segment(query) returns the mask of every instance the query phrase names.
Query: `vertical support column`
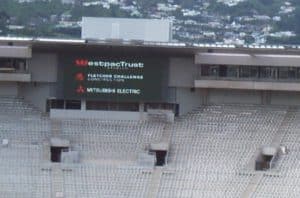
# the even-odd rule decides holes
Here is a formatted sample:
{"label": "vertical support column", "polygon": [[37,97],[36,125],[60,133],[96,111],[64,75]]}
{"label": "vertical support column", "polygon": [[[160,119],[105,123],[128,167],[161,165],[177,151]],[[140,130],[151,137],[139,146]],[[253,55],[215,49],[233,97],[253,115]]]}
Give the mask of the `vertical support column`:
{"label": "vertical support column", "polygon": [[146,116],[144,115],[146,115],[144,111],[145,106],[146,105],[142,102],[139,103],[139,108],[140,120],[146,120]]}
{"label": "vertical support column", "polygon": [[86,101],[87,100],[83,99],[81,101],[81,111],[86,111]]}
{"label": "vertical support column", "polygon": [[265,95],[265,91],[260,91],[261,100],[261,104],[264,105],[265,105],[266,99]]}
{"label": "vertical support column", "polygon": [[271,92],[269,91],[261,91],[261,104],[266,105],[271,104]]}
{"label": "vertical support column", "polygon": [[208,103],[208,99],[209,89],[201,89],[202,101],[202,105],[207,105]]}
{"label": "vertical support column", "polygon": [[267,104],[271,104],[272,92],[273,91],[266,91],[266,100]]}

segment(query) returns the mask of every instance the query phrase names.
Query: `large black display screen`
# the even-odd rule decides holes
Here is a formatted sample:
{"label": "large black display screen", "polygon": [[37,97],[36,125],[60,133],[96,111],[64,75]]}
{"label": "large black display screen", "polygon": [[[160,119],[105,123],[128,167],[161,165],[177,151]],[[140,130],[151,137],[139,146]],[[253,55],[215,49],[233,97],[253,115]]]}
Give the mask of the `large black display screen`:
{"label": "large black display screen", "polygon": [[84,99],[108,101],[161,101],[166,85],[166,71],[168,64],[168,60],[163,58],[135,57],[73,57],[64,59],[64,90],[65,98],[72,99]]}

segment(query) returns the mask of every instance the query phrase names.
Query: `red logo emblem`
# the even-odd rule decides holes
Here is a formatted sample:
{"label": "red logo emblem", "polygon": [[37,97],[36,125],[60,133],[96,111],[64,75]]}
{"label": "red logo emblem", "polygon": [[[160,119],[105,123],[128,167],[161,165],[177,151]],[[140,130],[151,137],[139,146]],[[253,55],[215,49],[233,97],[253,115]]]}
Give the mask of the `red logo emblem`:
{"label": "red logo emblem", "polygon": [[84,81],[85,79],[85,77],[83,73],[77,73],[75,76],[75,80],[80,81]]}
{"label": "red logo emblem", "polygon": [[85,88],[81,85],[80,84],[76,90],[76,93],[79,94],[84,94],[85,92]]}
{"label": "red logo emblem", "polygon": [[87,67],[88,65],[88,60],[84,59],[76,59],[75,61],[75,65],[79,67]]}

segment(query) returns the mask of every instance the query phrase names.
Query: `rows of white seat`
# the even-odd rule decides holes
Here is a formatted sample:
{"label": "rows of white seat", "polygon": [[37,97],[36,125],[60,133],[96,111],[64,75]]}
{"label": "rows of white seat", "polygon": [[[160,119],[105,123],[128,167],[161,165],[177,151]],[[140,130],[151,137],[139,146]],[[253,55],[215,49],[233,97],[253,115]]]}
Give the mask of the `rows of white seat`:
{"label": "rows of white seat", "polygon": [[[171,149],[168,166],[164,170],[160,182],[158,198],[211,197],[240,197],[253,177],[253,174],[244,174],[247,164],[257,149],[263,145],[270,144],[274,136],[278,131],[284,134],[281,144],[288,146],[289,154],[281,158],[276,169],[278,177],[265,176],[264,175],[252,197],[297,197],[300,193],[300,167],[299,147],[300,139],[300,110],[296,109],[282,124],[289,108],[281,106],[236,105],[212,105],[204,106],[193,112],[176,120],[167,130],[172,130]],[[69,120],[63,120],[62,125],[62,137],[70,140],[75,150],[79,150],[83,160],[88,159],[81,164],[72,166],[71,171],[63,171],[63,186],[65,197],[100,197],[108,198],[146,197],[153,172],[142,167],[128,167],[124,160],[135,160],[134,156],[143,151],[150,142],[156,142],[161,139],[166,125],[160,122],[140,121]],[[42,141],[49,138],[51,134],[50,121],[20,99],[0,97],[0,139],[8,138],[11,143],[7,148],[0,148],[0,197],[50,197],[52,181],[51,171],[42,171],[41,167],[43,155]],[[106,159],[121,163],[117,166],[109,164],[106,166],[99,162],[92,163],[100,159]]]}
{"label": "rows of white seat", "polygon": [[41,116],[41,113],[27,103],[22,99],[21,98],[7,97],[0,97],[0,114],[4,114],[6,116],[28,116],[37,117]]}
{"label": "rows of white seat", "polygon": [[100,197],[107,198],[129,198],[127,197],[135,198],[146,197],[148,186],[150,182],[152,173],[148,170],[143,169],[139,167],[130,167],[100,166],[86,165],[82,165],[72,169],[72,171],[64,171],[64,191],[66,197],[79,198],[83,197],[96,198]]}
{"label": "rows of white seat", "polygon": [[51,178],[49,172],[41,171],[40,165],[42,160],[42,150],[41,144],[42,140],[49,136],[50,127],[48,118],[42,118],[42,114],[19,98],[9,97],[0,97],[0,139],[9,139],[9,147],[0,147],[0,197],[7,198],[38,198],[42,197],[49,198],[51,197]]}
{"label": "rows of white seat", "polygon": [[42,116],[41,112],[38,111],[34,108],[29,105],[23,100],[19,98],[9,97],[0,97],[0,139],[7,139],[11,142],[17,142],[21,144],[26,144],[35,142],[37,143],[42,141],[50,136],[50,122],[48,118]]}
{"label": "rows of white seat", "polygon": [[15,120],[11,117],[9,121],[9,119],[5,120],[1,119],[0,122],[0,138],[3,139],[9,139],[10,142],[28,143],[33,142],[43,142],[41,141],[47,138],[51,135],[50,121],[49,120],[37,118],[38,119],[15,119]]}
{"label": "rows of white seat", "polygon": [[[51,197],[51,177],[49,172],[44,172],[37,168],[33,169],[33,167],[20,168],[20,166],[11,166],[6,169],[6,173],[2,172],[4,170],[3,167],[0,167],[2,171],[1,170],[0,178],[1,176],[0,183],[0,187],[1,197],[5,197],[4,195],[12,195],[7,197],[24,197],[28,198],[33,197],[37,198],[44,197]],[[19,194],[22,193],[24,194],[21,196],[11,196],[15,194]]]}
{"label": "rows of white seat", "polygon": [[144,150],[147,145],[152,142],[157,142],[161,139],[164,127],[164,124],[159,122],[133,121],[112,121],[90,120],[65,120],[62,127],[63,133],[63,137],[70,140],[73,144],[74,148],[81,151],[83,158],[95,159],[99,158],[122,159],[129,159],[130,157],[134,157],[143,150]]}
{"label": "rows of white seat", "polygon": [[300,173],[300,169],[298,167],[300,163],[299,148],[300,150],[300,110],[299,108],[293,107],[292,111],[290,111],[289,115],[285,121],[285,122],[280,132],[281,133],[282,133],[281,145],[286,146],[288,150],[288,155],[283,155],[279,160],[275,169],[280,172],[287,177],[294,177],[294,175]]}
{"label": "rows of white seat", "polygon": [[257,198],[298,198],[300,193],[300,187],[299,189],[300,179],[300,175],[298,174],[299,175],[295,175],[292,177],[287,177],[283,176],[277,177],[264,176],[257,187],[256,191],[253,193],[252,197]]}
{"label": "rows of white seat", "polygon": [[[263,145],[269,145],[285,117],[287,111],[287,107],[274,107],[251,105],[212,105],[202,107],[195,111],[177,120],[172,126],[172,147],[169,159],[169,166],[175,169],[174,175],[169,175],[167,179],[163,177],[159,197],[165,198],[170,197],[240,197],[246,188],[252,177],[247,175],[240,175],[246,168],[256,150]],[[181,182],[176,173],[181,171],[186,172],[180,177],[189,177]],[[210,180],[215,175],[220,178],[216,180]],[[177,181],[179,184],[172,184]],[[198,177],[201,182],[197,181]]]}
{"label": "rows of white seat", "polygon": [[220,172],[216,172],[212,170],[208,172],[196,171],[190,171],[186,170],[184,171],[176,171],[172,173],[167,173],[163,174],[158,196],[160,198],[164,198],[179,197],[177,198],[186,197],[190,197],[194,198],[199,197],[242,197],[240,196],[246,188],[250,181],[253,176],[248,174],[244,175]]}
{"label": "rows of white seat", "polygon": [[298,107],[294,107],[291,111],[280,132],[280,133],[284,134],[280,144],[286,146],[288,150],[288,155],[282,155],[276,165],[275,170],[280,175],[277,177],[264,176],[262,180],[259,184],[257,188],[252,197],[264,197],[269,198],[278,197],[282,198],[299,197],[300,191],[300,170],[299,166],[300,162],[299,152],[300,144],[300,128],[299,130],[300,122],[300,111]]}
{"label": "rows of white seat", "polygon": [[[186,165],[197,162],[196,166],[202,162],[209,166],[209,165],[232,170],[233,166],[238,167],[249,160],[251,155],[262,145],[268,144],[278,129],[286,113],[286,109],[281,107],[275,108],[255,108],[255,106],[233,106],[227,105],[219,106],[219,105],[204,107],[181,119],[172,126],[173,133],[172,140],[172,146],[173,150],[171,151],[170,160],[179,165]],[[243,120],[247,121],[246,124]]]}

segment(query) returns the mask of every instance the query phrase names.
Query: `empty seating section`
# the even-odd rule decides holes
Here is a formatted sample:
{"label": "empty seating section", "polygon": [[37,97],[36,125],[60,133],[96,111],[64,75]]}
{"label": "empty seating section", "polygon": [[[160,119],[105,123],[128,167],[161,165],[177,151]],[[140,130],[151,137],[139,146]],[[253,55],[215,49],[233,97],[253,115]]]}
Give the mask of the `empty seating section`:
{"label": "empty seating section", "polygon": [[42,153],[43,152],[42,143],[50,134],[50,121],[34,108],[27,104],[22,99],[11,97],[0,97],[0,140],[9,139],[9,146],[0,148],[0,191],[1,197],[10,198],[20,197],[29,198],[51,197],[51,181],[50,172],[41,171]]}
{"label": "empty seating section", "polygon": [[[122,197],[145,197],[147,192],[152,175],[152,170],[142,167],[135,166],[135,158],[138,153],[142,152],[149,143],[159,141],[161,138],[165,123],[140,121],[142,122],[120,121],[86,120],[64,120],[62,126],[62,137],[71,141],[72,149],[79,150],[83,161],[80,165],[65,165],[72,168],[63,171],[63,193],[65,197],[76,198],[74,197],[82,198],[86,197],[93,198],[98,198],[101,194],[101,198]],[[53,190],[54,182],[58,179],[53,177],[52,170],[49,165],[44,163],[43,142],[50,139],[51,135],[51,121],[33,108],[28,105],[21,99],[7,97],[5,98],[0,98],[1,111],[0,109],[0,138],[9,140],[9,147],[0,147],[0,196],[10,198],[14,197],[30,198],[53,197]],[[113,164],[104,165],[108,163],[94,163],[88,160],[116,160]],[[132,161],[131,166],[124,162],[130,160]]]}
{"label": "empty seating section", "polygon": [[283,119],[286,112],[286,108],[273,108],[254,106],[229,106],[231,105],[218,106],[217,105],[204,107],[194,112],[179,120],[172,126],[173,130],[172,144],[173,150],[171,150],[170,161],[174,162],[175,166],[185,168],[192,165],[194,168],[201,169],[208,167],[215,171],[237,172],[241,166],[246,165],[250,158],[259,147],[270,143],[274,134],[275,134]]}
{"label": "empty seating section", "polygon": [[74,144],[75,149],[81,152],[83,159],[124,159],[122,160],[129,159],[133,160],[137,157],[138,153],[142,152],[149,143],[153,142],[157,142],[161,139],[164,127],[164,124],[159,122],[133,121],[113,121],[91,120],[67,120],[63,122],[63,137],[70,140]]}
{"label": "empty seating section", "polygon": [[288,148],[293,150],[295,149],[299,149],[300,147],[300,109],[295,107],[294,106],[293,110],[290,115],[289,118],[285,124],[285,126],[282,132],[284,135],[282,140],[282,144],[287,146]]}
{"label": "empty seating section", "polygon": [[[171,126],[173,131],[171,152],[169,158],[169,167],[174,168],[174,173],[162,178],[162,183],[159,197],[239,197],[245,190],[253,175],[248,173],[247,165],[258,148],[263,145],[267,145],[271,142],[273,137],[285,116],[287,109],[286,107],[270,107],[254,105],[212,105],[202,107],[195,111],[179,119]],[[180,175],[181,170],[185,173]]]}
{"label": "empty seating section", "polygon": [[41,115],[41,113],[31,106],[23,101],[22,99],[13,97],[0,97],[0,114],[1,118],[7,118],[14,117],[18,118],[26,116],[27,118],[32,117],[40,117]]}
{"label": "empty seating section", "polygon": [[251,175],[241,175],[231,174],[220,172],[207,172],[207,173],[195,171],[196,172],[186,171],[177,171],[173,173],[165,173],[162,178],[159,191],[158,198],[167,198],[171,197],[178,198],[185,198],[190,197],[194,198],[203,197],[239,197],[245,189],[249,182],[252,177]]}
{"label": "empty seating section", "polygon": [[254,192],[252,197],[261,198],[275,198],[273,197],[279,198],[283,197],[290,198],[298,198],[300,193],[300,187],[299,189],[300,180],[300,176],[298,171],[298,174],[293,176],[282,176],[278,177],[266,176],[261,180],[255,192]]}
{"label": "empty seating section", "polygon": [[22,99],[9,97],[0,97],[0,139],[9,139],[10,142],[17,142],[20,144],[26,144],[36,142],[36,143],[40,142],[44,139],[48,138],[50,134],[50,121],[45,117],[38,111],[29,105],[25,103]]}
{"label": "empty seating section", "polygon": [[40,146],[30,145],[26,146],[22,145],[10,145],[9,148],[0,148],[0,157],[1,161],[0,166],[0,191],[1,197],[5,197],[9,198],[14,197],[34,198],[47,197],[51,198],[51,178],[49,172],[41,171],[41,161],[42,157],[41,155],[42,149]]}
{"label": "empty seating section", "polygon": [[[80,164],[62,164],[63,169],[56,173],[53,164],[45,161],[45,147],[44,142],[52,137],[51,120],[19,98],[7,97],[0,97],[0,139],[8,139],[10,144],[0,147],[0,197],[15,198],[29,198],[52,197],[57,185],[62,185],[64,198],[132,198],[149,197],[149,189],[156,189],[152,180],[159,181],[156,198],[219,198],[241,197],[257,174],[254,170],[249,168],[249,164],[257,150],[264,145],[270,145],[276,135],[281,135],[280,143],[288,148],[288,155],[283,155],[279,160],[275,169],[261,177],[251,196],[259,198],[278,197],[299,197],[300,191],[300,157],[299,153],[300,145],[300,108],[290,108],[286,106],[242,105],[211,105],[203,106],[188,114],[176,119],[172,125],[156,121],[124,121],[88,120],[62,120],[60,137],[70,140],[72,149],[80,152]],[[163,172],[157,172],[152,168],[143,167],[138,165],[137,160],[138,153],[144,152],[149,143],[158,142],[162,139],[165,130],[172,132],[171,147],[168,157],[168,165],[159,170]]]}
{"label": "empty seating section", "polygon": [[141,168],[137,167],[129,167],[125,166],[121,167],[111,166],[104,166],[102,165],[98,166],[88,165],[83,166],[79,166],[73,169],[73,171],[64,171],[64,182],[65,196],[74,198],[89,197],[98,198],[101,194],[101,198],[115,198],[142,197],[146,197],[147,187],[150,181],[151,177],[151,170],[145,170]]}
{"label": "empty seating section", "polygon": [[253,196],[256,197],[270,198],[273,197],[288,197],[294,198],[299,197],[300,191],[299,184],[300,186],[300,157],[299,153],[300,145],[300,109],[296,107],[293,107],[291,112],[287,119],[281,132],[283,135],[281,142],[282,145],[287,147],[288,151],[288,155],[283,155],[275,168],[279,175],[277,176],[265,176],[260,182],[258,187]]}

